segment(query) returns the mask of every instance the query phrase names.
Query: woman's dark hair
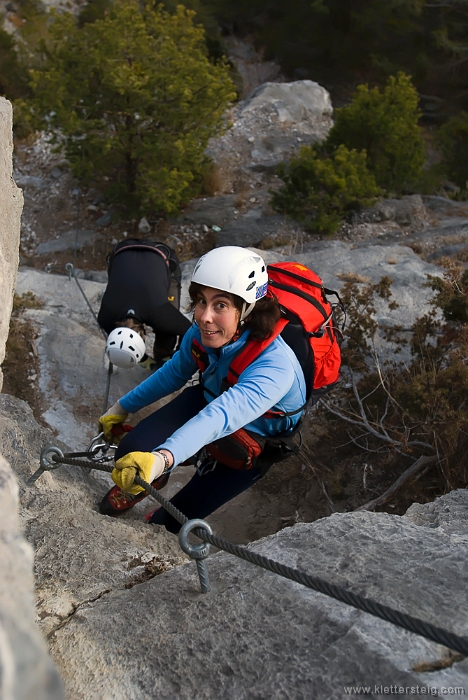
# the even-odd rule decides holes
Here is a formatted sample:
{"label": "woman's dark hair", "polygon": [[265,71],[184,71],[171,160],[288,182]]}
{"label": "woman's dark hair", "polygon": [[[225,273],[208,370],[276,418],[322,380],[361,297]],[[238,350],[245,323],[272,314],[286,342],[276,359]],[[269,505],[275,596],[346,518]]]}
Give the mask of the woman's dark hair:
{"label": "woman's dark hair", "polygon": [[275,295],[268,295],[257,301],[254,308],[245,321],[245,328],[250,329],[252,339],[259,340],[263,340],[271,336],[278,321],[281,315],[280,307]]}
{"label": "woman's dark hair", "polygon": [[[259,340],[263,340],[271,336],[273,332],[277,322],[280,318],[281,314],[279,303],[274,295],[268,295],[257,301],[254,308],[245,321],[239,328],[241,333],[249,328],[252,339]],[[188,291],[191,301],[188,311],[194,312],[199,292],[203,290],[204,286],[192,281]],[[244,301],[240,296],[226,292],[233,300],[234,305],[241,315],[243,309]]]}

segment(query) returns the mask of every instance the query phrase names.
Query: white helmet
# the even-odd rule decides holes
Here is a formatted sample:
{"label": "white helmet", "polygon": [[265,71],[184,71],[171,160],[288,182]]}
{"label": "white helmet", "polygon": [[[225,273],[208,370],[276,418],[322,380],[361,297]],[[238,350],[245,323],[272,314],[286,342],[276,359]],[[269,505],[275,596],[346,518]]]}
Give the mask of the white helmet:
{"label": "white helmet", "polygon": [[141,361],[145,352],[145,343],[139,333],[126,327],[118,327],[109,334],[106,345],[106,352],[110,362],[121,368],[131,368]]}
{"label": "white helmet", "polygon": [[227,246],[214,249],[202,256],[198,261],[193,272],[191,281],[201,285],[229,292],[238,296],[246,302],[241,318],[242,321],[250,312],[258,300],[267,294],[268,280],[266,265],[262,257],[253,251],[246,248],[235,246]]}

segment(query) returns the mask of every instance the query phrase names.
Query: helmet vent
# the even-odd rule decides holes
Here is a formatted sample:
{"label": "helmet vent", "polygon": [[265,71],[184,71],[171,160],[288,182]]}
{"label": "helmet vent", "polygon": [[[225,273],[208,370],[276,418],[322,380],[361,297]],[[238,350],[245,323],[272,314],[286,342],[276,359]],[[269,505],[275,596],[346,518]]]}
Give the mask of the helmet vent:
{"label": "helmet vent", "polygon": [[249,274],[248,278],[249,276],[249,279],[254,277],[255,275],[255,271],[253,271]]}

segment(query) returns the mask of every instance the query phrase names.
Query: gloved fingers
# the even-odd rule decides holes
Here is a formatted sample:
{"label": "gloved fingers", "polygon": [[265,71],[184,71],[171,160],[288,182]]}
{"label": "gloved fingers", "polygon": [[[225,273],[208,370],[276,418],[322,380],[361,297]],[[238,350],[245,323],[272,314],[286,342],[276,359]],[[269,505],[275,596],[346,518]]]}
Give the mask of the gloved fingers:
{"label": "gloved fingers", "polygon": [[[137,472],[142,479],[150,483],[163,473],[165,465],[164,459],[160,453],[138,452],[131,452],[117,460],[115,464],[115,468],[112,473],[112,477],[115,483],[128,493],[135,495],[145,490],[134,483],[135,476]],[[117,472],[122,472],[119,476]]]}
{"label": "gloved fingers", "polygon": [[136,495],[144,490],[143,488],[137,485],[133,485],[135,476],[137,473],[137,468],[130,468],[122,469],[114,468],[111,474],[114,483],[127,493],[134,495]]}
{"label": "gloved fingers", "polygon": [[104,437],[107,442],[111,443],[115,441],[119,441],[124,434],[123,432],[120,436],[113,435],[112,430],[113,427],[122,423],[126,418],[128,414],[122,415],[109,415],[105,414],[99,418],[99,431],[104,433]]}

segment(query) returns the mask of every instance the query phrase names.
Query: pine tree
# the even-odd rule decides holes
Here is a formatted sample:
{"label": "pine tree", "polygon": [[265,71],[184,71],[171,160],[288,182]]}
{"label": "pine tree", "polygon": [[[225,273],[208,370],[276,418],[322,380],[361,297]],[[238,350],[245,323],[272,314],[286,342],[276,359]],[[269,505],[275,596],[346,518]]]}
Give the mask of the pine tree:
{"label": "pine tree", "polygon": [[80,26],[71,13],[55,14],[44,51],[42,68],[31,71],[36,108],[45,118],[47,128],[55,132],[70,162],[74,174],[83,182],[100,186],[109,198],[134,213],[176,212],[184,201],[197,192],[206,162],[204,151],[209,138],[219,131],[223,112],[236,95],[225,62],[213,63],[208,59],[203,29],[193,24],[193,13],[180,6],[172,15],[155,5],[140,6],[137,0],[117,0],[104,18]]}

